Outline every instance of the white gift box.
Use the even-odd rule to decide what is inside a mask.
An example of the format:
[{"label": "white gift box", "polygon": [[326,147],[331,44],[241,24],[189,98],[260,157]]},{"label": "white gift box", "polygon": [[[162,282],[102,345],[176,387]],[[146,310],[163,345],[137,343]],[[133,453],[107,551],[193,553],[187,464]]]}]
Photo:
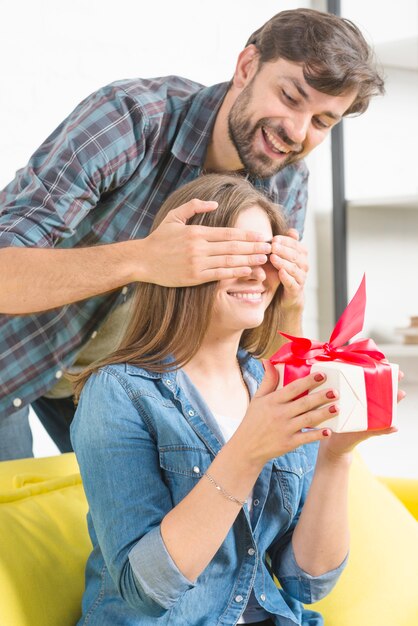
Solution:
[{"label": "white gift box", "polygon": [[[330,405],[338,402],[339,412],[335,417],[331,417],[320,424],[318,428],[328,428],[335,432],[351,432],[368,430],[368,413],[366,389],[365,372],[362,367],[337,361],[325,361],[314,363],[311,368],[311,372],[319,371],[326,375],[326,380],[313,391],[317,391],[323,388],[338,390],[339,398],[326,403]],[[381,428],[396,426],[397,420],[397,405],[398,377],[399,365],[391,363],[392,383],[392,402],[391,413],[387,417],[387,424]],[[280,381],[278,388],[282,387],[283,376],[285,364],[276,364],[275,366],[280,376]]]}]

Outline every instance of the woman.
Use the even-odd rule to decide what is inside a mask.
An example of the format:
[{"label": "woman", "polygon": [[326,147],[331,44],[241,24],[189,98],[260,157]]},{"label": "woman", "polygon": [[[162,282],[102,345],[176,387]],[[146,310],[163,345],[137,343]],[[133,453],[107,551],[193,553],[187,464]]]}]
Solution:
[{"label": "woman", "polygon": [[[72,438],[90,507],[88,519],[93,551],[87,563],[82,623],[92,626],[139,625],[211,626],[241,623],[287,625],[297,624],[322,625],[322,617],[302,607],[324,596],[334,585],[345,564],[348,550],[347,487],[351,448],[368,434],[331,435],[329,429],[311,429],[338,411],[336,390],[314,391],[326,376],[317,373],[296,381],[277,391],[277,373],[267,361],[264,368],[256,358],[270,346],[279,326],[294,334],[300,332],[302,296],[300,288],[282,303],[279,273],[267,259],[264,265],[253,268],[248,276],[193,287],[169,288],[141,283],[137,288],[130,324],[119,349],[107,359],[94,365],[77,380],[77,391],[83,388],[72,428]],[[156,219],[155,228],[172,209],[196,197],[219,202],[216,211],[192,217],[190,223],[262,231],[267,242],[286,229],[280,210],[241,177],[207,175],[177,190],[164,204]],[[289,286],[295,281],[289,268],[279,270],[282,283]],[[278,589],[273,574],[282,586]]]}]

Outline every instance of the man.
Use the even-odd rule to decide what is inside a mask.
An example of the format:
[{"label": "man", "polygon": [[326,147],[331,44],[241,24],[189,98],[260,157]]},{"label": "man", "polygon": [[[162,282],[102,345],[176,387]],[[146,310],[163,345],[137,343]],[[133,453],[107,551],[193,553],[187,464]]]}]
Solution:
[{"label": "man", "polygon": [[[31,435],[27,418],[30,403],[62,452],[72,449],[67,431],[74,411],[70,386],[62,377],[65,370],[78,370],[114,347],[127,314],[131,282],[144,281],[173,287],[247,275],[255,265],[266,263],[268,253],[284,286],[282,305],[287,321],[300,310],[307,268],[306,249],[300,244],[306,207],[308,171],[302,159],[321,142],[344,115],[366,111],[370,97],[383,92],[383,82],[375,68],[371,52],[358,29],[349,21],[318,11],[301,9],[279,13],[252,35],[238,58],[233,81],[207,88],[183,78],[117,81],[86,98],[48,138],[0,195],[0,373],[0,460],[31,455]],[[205,172],[237,171],[284,207],[290,228],[287,236],[266,244],[258,234],[232,229],[210,229],[186,225],[186,220],[196,212],[216,210],[216,204],[193,201],[173,211],[159,228],[148,235],[156,211],[171,191]]]}]

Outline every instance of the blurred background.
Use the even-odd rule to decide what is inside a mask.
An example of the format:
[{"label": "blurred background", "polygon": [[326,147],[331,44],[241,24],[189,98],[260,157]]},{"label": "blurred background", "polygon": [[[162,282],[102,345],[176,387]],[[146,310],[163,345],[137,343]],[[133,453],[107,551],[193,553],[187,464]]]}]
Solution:
[{"label": "blurred background", "polygon": [[[408,395],[399,408],[399,433],[390,437],[380,437],[362,444],[359,450],[374,473],[398,476],[418,476],[418,318],[418,290],[415,283],[418,264],[418,169],[416,151],[418,136],[418,0],[398,0],[395,5],[374,0],[342,0],[341,15],[354,21],[373,45],[386,75],[386,95],[373,100],[367,112],[361,117],[343,121],[344,144],[342,170],[346,224],[343,241],[335,239],[336,252],[346,259],[345,276],[334,275],[332,216],[342,208],[333,206],[332,161],[342,157],[332,153],[329,139],[310,156],[308,162],[311,171],[309,209],[304,239],[310,250],[311,269],[307,291],[304,335],[326,341],[335,323],[334,288],[342,278],[347,281],[347,295],[351,298],[366,271],[368,296],[366,325],[362,335],[375,338],[390,360],[400,364],[405,373],[404,386]],[[227,80],[233,75],[236,58],[250,34],[278,11],[303,6],[327,11],[326,1],[263,0],[256,3],[249,0],[213,0],[209,3],[190,0],[143,2],[132,0],[73,0],[70,4],[44,0],[35,2],[0,0],[3,25],[0,43],[1,90],[0,95],[0,187],[5,186],[40,143],[85,96],[106,83],[129,77],[147,77],[178,74],[208,85]],[[58,452],[33,414],[31,418],[37,457]]]}]

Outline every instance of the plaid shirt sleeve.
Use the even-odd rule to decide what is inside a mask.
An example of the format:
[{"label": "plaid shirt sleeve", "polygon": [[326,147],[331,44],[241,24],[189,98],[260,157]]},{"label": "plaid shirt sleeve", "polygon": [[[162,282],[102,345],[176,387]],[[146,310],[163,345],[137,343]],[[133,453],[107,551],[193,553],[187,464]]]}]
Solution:
[{"label": "plaid shirt sleeve", "polygon": [[298,232],[301,240],[303,236],[306,216],[308,197],[308,183],[309,173],[307,169],[306,169],[300,181],[293,206],[292,207],[287,220],[288,222],[289,228],[295,228]]},{"label": "plaid shirt sleeve", "polygon": [[140,103],[114,83],[96,92],[84,100],[38,149],[31,158],[27,166],[17,172],[15,179],[0,193],[0,247],[17,246],[40,247],[53,247],[63,239],[72,235],[80,222],[95,206],[103,195],[123,185],[137,168],[144,155],[148,122]]}]

